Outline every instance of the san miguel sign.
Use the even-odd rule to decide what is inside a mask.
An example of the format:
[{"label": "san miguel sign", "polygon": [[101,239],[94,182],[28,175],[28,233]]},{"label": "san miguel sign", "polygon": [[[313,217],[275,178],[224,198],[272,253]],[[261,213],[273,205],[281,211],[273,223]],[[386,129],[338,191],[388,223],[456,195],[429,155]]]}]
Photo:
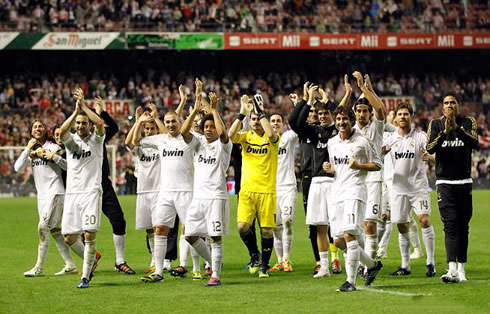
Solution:
[{"label": "san miguel sign", "polygon": [[277,33],[225,33],[225,49],[238,50],[256,49],[260,50],[265,49],[295,49],[310,50],[314,49],[325,50],[377,50],[438,49],[486,49],[490,48],[490,33],[469,34],[461,33],[442,33],[432,34],[428,33],[402,34],[324,34]]}]

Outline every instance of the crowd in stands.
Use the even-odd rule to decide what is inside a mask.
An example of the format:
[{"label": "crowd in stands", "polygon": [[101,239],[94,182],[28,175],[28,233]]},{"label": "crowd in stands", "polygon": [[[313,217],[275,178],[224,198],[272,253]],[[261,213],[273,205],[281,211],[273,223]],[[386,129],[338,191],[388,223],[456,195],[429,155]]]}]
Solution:
[{"label": "crowd in stands", "polygon": [[471,30],[475,31],[490,29],[490,11],[487,1],[455,0],[358,0],[354,1],[342,0],[262,0],[248,1],[226,0],[116,0],[104,1],[100,0],[86,1],[62,0],[1,0],[0,5],[0,31],[44,32],[51,31],[140,31],[201,32],[205,31],[248,32],[315,32],[319,33],[372,32],[433,32]]},{"label": "crowd in stands", "polygon": [[[137,74],[125,81],[104,78],[96,74],[92,77],[87,77],[74,73],[67,76],[60,75],[52,76],[28,73],[0,77],[0,146],[25,146],[28,140],[30,123],[35,117],[40,117],[51,129],[70,115],[73,109],[72,91],[77,87],[82,87],[88,100],[100,95],[103,99],[130,99],[137,105],[144,105],[152,102],[158,105],[162,115],[169,109],[175,109],[180,100],[178,89],[180,82],[186,86],[188,95],[186,112],[193,103],[194,77],[188,73],[183,72],[173,75],[164,72],[159,75],[147,75]],[[456,91],[464,104],[463,110],[477,119],[480,136],[490,137],[490,111],[484,109],[486,104],[490,104],[490,78],[476,78],[470,81],[460,81],[452,77],[438,76],[385,76],[379,73],[371,73],[376,92],[381,96],[409,95],[415,96],[416,110],[416,123],[419,128],[425,130],[430,119],[441,116],[441,97],[445,91],[452,90]],[[298,73],[291,72],[287,75],[271,73],[264,77],[245,74],[234,75],[227,73],[219,77],[210,75],[199,77],[204,83],[204,91],[217,91],[224,120],[228,128],[234,120],[239,107],[239,96],[245,93],[253,94],[259,90],[263,95],[269,112],[281,112],[286,115],[292,110],[292,104],[288,97],[290,92],[302,93],[302,84],[309,79]],[[117,184],[121,193],[131,193],[134,189],[134,159],[124,146],[124,140],[133,122],[127,115],[114,115],[121,129],[110,144],[116,145]],[[21,187],[16,193],[22,194],[22,189],[28,192],[29,182],[27,174],[15,174],[12,167],[14,159],[21,151],[0,151],[1,193],[11,190],[13,186]],[[473,177],[484,185],[489,182],[490,149],[475,152],[474,157]],[[320,83],[330,99],[337,102],[341,99],[345,91],[342,77],[332,77]],[[356,98],[360,92],[355,87]]]}]

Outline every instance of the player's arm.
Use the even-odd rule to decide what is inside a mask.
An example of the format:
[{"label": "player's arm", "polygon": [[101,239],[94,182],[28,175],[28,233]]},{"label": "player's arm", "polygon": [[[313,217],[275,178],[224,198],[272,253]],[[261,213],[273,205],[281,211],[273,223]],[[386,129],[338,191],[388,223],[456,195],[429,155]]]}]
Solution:
[{"label": "player's arm", "polygon": [[211,92],[209,95],[211,112],[213,116],[214,122],[218,136],[220,137],[220,141],[223,143],[227,143],[229,142],[229,138],[227,132],[226,133],[226,128],[218,112],[217,108],[219,99],[215,93]]},{"label": "player's arm", "polygon": [[[95,126],[95,134],[101,137],[105,135],[104,120],[91,110],[90,109],[86,104],[84,100],[83,93],[83,92],[80,88],[76,90],[81,94],[81,98],[80,102],[81,110],[86,114],[88,118]],[[100,100],[100,97],[97,99]]]},{"label": "player's arm", "polygon": [[64,158],[59,154],[57,153],[61,151],[61,147],[60,149],[56,151],[44,150],[43,155],[42,153],[42,158],[47,159],[45,160],[51,161],[58,165],[61,169],[66,171],[67,169],[67,163],[65,158]]},{"label": "player's arm", "polygon": [[345,93],[341,101],[338,106],[342,106],[347,105],[351,102],[350,101],[352,93],[352,87],[350,83],[349,82],[349,78],[347,74],[346,75],[345,73],[344,78]]},{"label": "player's arm", "polygon": [[81,95],[80,95],[77,90],[74,95],[75,99],[76,99],[76,103],[74,112],[64,121],[60,128],[60,137],[61,139],[64,143],[70,139],[70,132],[69,132],[75,122],[76,118],[76,117],[80,112],[81,111],[80,104],[81,98],[80,100]]},{"label": "player's arm", "polygon": [[193,137],[194,136],[190,133],[192,126],[192,124],[196,116],[202,108],[201,95],[198,95],[196,99],[194,107],[185,121],[181,128],[181,133],[186,143],[190,143]]},{"label": "player's arm", "polygon": [[136,122],[135,126],[135,130],[133,136],[133,147],[136,146],[140,146],[141,136],[142,129],[142,125],[147,122],[152,120],[152,118],[149,112],[144,112]]},{"label": "player's arm", "polygon": [[443,129],[442,131],[438,122],[437,121],[439,120],[431,120],[429,124],[429,125],[427,133],[427,150],[429,154],[433,154],[437,152],[446,138],[447,138],[447,133],[445,133]]},{"label": "player's arm", "polygon": [[22,152],[15,162],[14,167],[15,172],[19,172],[23,170],[27,164],[28,162],[29,154],[31,150],[37,142],[37,140],[33,138],[31,138],[28,143],[26,147]]},{"label": "player's arm", "polygon": [[377,171],[381,170],[382,164],[382,162],[376,151],[374,147],[374,145],[371,141],[366,139],[367,143],[365,149],[366,147],[366,151],[368,158],[369,162],[363,162],[363,163],[356,161],[354,158],[350,157],[349,160],[349,165],[351,169],[359,170],[372,171]]},{"label": "player's arm", "polygon": [[315,141],[318,139],[317,134],[317,128],[311,125],[307,121],[308,117],[314,101],[314,93],[319,87],[311,83],[307,90],[307,103],[303,107],[298,117],[297,126],[300,133],[297,133],[303,135],[311,140]]},{"label": "player's arm", "polygon": [[102,118],[107,127],[105,128],[106,136],[104,140],[106,143],[112,139],[115,134],[119,131],[119,127],[116,121],[105,111],[103,111],[102,102],[102,101],[101,97],[97,97],[95,100],[95,109],[97,114],[101,118]]},{"label": "player's arm", "polygon": [[185,87],[181,84],[178,89],[179,90],[180,102],[176,110],[176,113],[179,118],[183,117],[182,116],[183,110],[185,105],[187,101],[187,97],[185,89]]},{"label": "player's arm", "polygon": [[248,114],[249,114],[252,109],[252,107],[249,102],[250,101],[248,96],[243,94],[240,100],[241,104],[240,111],[238,115],[236,120],[234,121],[229,130],[228,133],[229,138],[235,143],[239,143],[239,139],[240,137],[238,133],[242,128],[243,126],[243,121]]},{"label": "player's arm", "polygon": [[477,125],[476,120],[472,117],[465,117],[460,125],[456,125],[455,130],[458,138],[466,144],[464,145],[471,148],[475,148],[478,146],[478,142]]},{"label": "player's arm", "polygon": [[352,74],[357,80],[358,86],[374,109],[375,113],[376,120],[385,120],[385,110],[383,104],[377,96],[372,88],[372,85],[369,77],[366,73],[365,77],[365,83],[363,77],[361,73],[356,71]]},{"label": "player's arm", "polygon": [[169,132],[168,131],[167,129],[161,120],[160,120],[157,108],[155,104],[151,103],[150,103],[149,107],[151,110],[151,116],[155,122],[159,130],[160,135],[161,134]]},{"label": "player's arm", "polygon": [[270,123],[265,114],[264,109],[264,103],[262,95],[258,94],[256,94],[253,99],[254,105],[254,110],[257,115],[258,115],[261,125],[264,130],[265,133],[272,143],[276,143],[279,139],[277,135],[274,131]]},{"label": "player's arm", "polygon": [[300,131],[298,127],[298,121],[301,110],[303,109],[307,102],[303,100],[304,99],[299,100],[297,95],[295,94],[290,94],[289,96],[291,100],[295,106],[289,116],[289,117],[288,121],[291,128],[294,132],[301,135]]},{"label": "player's arm", "polygon": [[135,122],[128,133],[126,138],[125,141],[125,145],[131,150],[134,148],[133,141],[134,134],[136,129],[136,123],[139,119],[142,113],[142,107],[140,106],[138,106],[135,112]]}]

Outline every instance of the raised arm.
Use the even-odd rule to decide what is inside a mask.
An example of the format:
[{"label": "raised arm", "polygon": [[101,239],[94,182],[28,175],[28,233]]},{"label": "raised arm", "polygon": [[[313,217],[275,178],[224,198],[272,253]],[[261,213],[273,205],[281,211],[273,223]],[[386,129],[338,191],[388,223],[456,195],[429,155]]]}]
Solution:
[{"label": "raised arm", "polygon": [[160,134],[167,133],[168,131],[163,122],[160,120],[157,108],[155,104],[151,103],[149,106],[151,110],[151,115],[157,126]]},{"label": "raised arm", "polygon": [[107,126],[105,129],[106,129],[106,136],[104,140],[106,143],[112,139],[115,134],[119,131],[119,127],[117,123],[107,112],[103,110],[102,102],[102,98],[98,96],[95,100],[95,110],[97,114],[101,117]]},{"label": "raised arm", "polygon": [[181,84],[178,89],[179,90],[180,102],[176,110],[176,113],[179,118],[181,118],[184,107],[187,101],[187,96],[185,91],[185,87]]},{"label": "raised arm", "polygon": [[349,82],[349,78],[347,74],[345,74],[344,77],[344,79],[345,93],[341,101],[338,106],[342,106],[347,105],[349,104],[352,93],[352,87],[350,83]]},{"label": "raised arm", "polygon": [[264,109],[264,102],[263,98],[261,94],[256,94],[253,99],[254,103],[254,110],[257,115],[258,115],[261,125],[264,130],[265,133],[272,143],[276,143],[278,141],[278,137],[276,133],[274,131],[270,123],[265,114]]},{"label": "raised arm", "polygon": [[460,125],[456,125],[455,130],[458,138],[465,143],[468,147],[472,148],[476,148],[478,146],[478,142],[477,125],[476,120],[472,117],[469,116],[464,118]]},{"label": "raised arm", "polygon": [[134,148],[133,141],[134,133],[136,129],[136,125],[142,113],[142,107],[140,106],[138,106],[135,112],[135,122],[128,133],[125,140],[125,144],[129,149],[133,149]]},{"label": "raised arm", "polygon": [[140,146],[141,136],[141,131],[142,126],[144,123],[152,120],[152,118],[149,112],[144,112],[138,120],[136,121],[135,128],[133,135],[133,146]]},{"label": "raised arm", "polygon": [[60,128],[60,137],[63,142],[67,141],[70,137],[70,133],[69,132],[75,122],[76,117],[80,112],[81,111],[80,106],[80,100],[79,96],[76,92],[75,95],[76,103],[74,112],[64,121]]},{"label": "raised arm", "polygon": [[238,133],[242,128],[243,124],[242,123],[246,116],[249,114],[253,107],[253,104],[250,103],[250,98],[246,95],[242,95],[241,99],[240,100],[241,104],[240,111],[237,118],[233,123],[228,132],[228,135],[231,140],[235,143],[237,143],[238,139]]},{"label": "raised arm", "polygon": [[368,75],[364,76],[367,78],[366,83],[364,82],[363,77],[361,73],[356,71],[352,74],[357,80],[358,86],[371,105],[372,105],[375,112],[375,116],[377,120],[385,120],[385,112],[383,104],[374,92],[371,87],[372,86]]},{"label": "raised arm", "polygon": [[192,136],[194,136],[190,133],[192,126],[193,122],[196,116],[202,108],[201,95],[198,95],[195,102],[195,106],[194,107],[185,121],[181,128],[181,133],[184,138],[184,140],[188,143],[192,140]]},{"label": "raised arm", "polygon": [[95,131],[98,136],[102,136],[105,134],[104,121],[104,120],[91,110],[86,104],[84,99],[83,92],[79,87],[76,92],[77,93],[82,96],[79,96],[80,100],[80,106],[82,111],[86,114],[88,118],[95,126]]},{"label": "raised arm", "polygon": [[211,112],[213,114],[214,122],[218,136],[219,136],[222,143],[228,143],[229,139],[228,135],[226,131],[226,128],[219,114],[217,109],[218,101],[219,100],[215,93],[211,92],[209,95]]},{"label": "raised arm", "polygon": [[28,143],[25,149],[23,150],[21,154],[15,162],[14,167],[14,171],[18,172],[22,171],[25,167],[27,165],[30,151],[34,146],[37,142],[37,140],[33,138],[31,138]]}]

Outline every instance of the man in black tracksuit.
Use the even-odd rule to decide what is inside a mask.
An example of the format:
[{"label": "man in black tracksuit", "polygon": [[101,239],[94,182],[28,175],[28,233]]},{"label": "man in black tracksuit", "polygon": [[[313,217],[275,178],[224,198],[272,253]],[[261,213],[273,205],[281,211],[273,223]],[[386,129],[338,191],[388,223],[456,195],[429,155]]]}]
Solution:
[{"label": "man in black tracksuit", "polygon": [[454,93],[447,93],[443,100],[444,116],[433,120],[429,123],[427,151],[431,154],[436,153],[437,198],[442,221],[444,225],[447,260],[449,264],[449,272],[441,277],[443,282],[453,282],[466,281],[464,266],[467,261],[469,223],[472,216],[472,194],[471,161],[472,150],[478,146],[477,124],[474,118],[460,114],[458,101]]}]

